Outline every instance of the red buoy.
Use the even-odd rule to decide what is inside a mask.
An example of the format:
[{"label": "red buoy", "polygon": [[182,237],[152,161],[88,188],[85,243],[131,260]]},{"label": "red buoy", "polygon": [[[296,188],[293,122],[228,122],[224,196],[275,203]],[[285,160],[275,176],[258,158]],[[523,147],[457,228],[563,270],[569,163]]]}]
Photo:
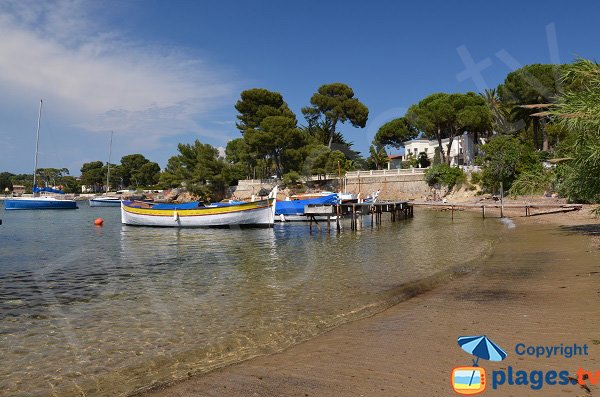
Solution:
[{"label": "red buoy", "polygon": [[102,218],[98,218],[94,220],[94,224],[97,226],[102,226],[104,221],[103,220]]}]

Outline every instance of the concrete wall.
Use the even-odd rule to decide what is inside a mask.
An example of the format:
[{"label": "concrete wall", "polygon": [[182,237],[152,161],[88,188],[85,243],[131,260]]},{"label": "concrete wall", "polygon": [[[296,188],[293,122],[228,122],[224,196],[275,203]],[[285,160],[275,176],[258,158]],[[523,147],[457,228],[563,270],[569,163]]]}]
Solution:
[{"label": "concrete wall", "polygon": [[230,196],[233,195],[236,199],[241,200],[249,200],[252,196],[257,194],[261,189],[272,190],[276,182],[265,180],[266,181],[256,180],[239,180],[238,185],[230,188]]},{"label": "concrete wall", "polygon": [[[411,173],[395,175],[362,175],[356,176],[351,174],[345,178],[346,191],[355,194],[361,193],[361,199],[366,197],[379,189],[380,191],[379,198],[385,200],[410,199],[423,199],[428,196],[432,196],[432,191],[425,181],[425,174],[411,174]],[[271,181],[249,180],[240,180],[237,187],[231,187],[231,192],[238,200],[247,200],[258,193],[263,188],[269,190],[273,188],[275,182]],[[332,179],[330,180],[315,182],[309,182],[307,187],[316,190],[338,191],[338,179]]]},{"label": "concrete wall", "polygon": [[355,194],[361,194],[360,198],[364,198],[380,189],[379,198],[383,200],[410,199],[422,199],[432,194],[432,189],[426,184],[424,174],[406,174],[402,175],[367,176],[351,177],[346,178],[346,191]]}]

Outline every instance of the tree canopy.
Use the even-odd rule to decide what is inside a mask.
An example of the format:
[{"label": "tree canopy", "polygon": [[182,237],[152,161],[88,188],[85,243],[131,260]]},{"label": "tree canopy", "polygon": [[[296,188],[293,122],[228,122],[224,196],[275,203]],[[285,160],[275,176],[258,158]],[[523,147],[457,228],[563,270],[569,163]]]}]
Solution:
[{"label": "tree canopy", "polygon": [[[485,132],[491,130],[492,115],[483,98],[472,92],[464,94],[458,94],[437,93],[429,96],[409,108],[406,117],[414,127],[423,132],[428,138],[437,140],[443,162],[450,163],[450,153],[454,138],[464,132]],[[449,139],[445,152],[442,142],[445,138]]]},{"label": "tree canopy", "polygon": [[[527,65],[508,74],[503,83],[498,88],[499,99],[503,104],[511,109],[510,118],[517,129],[526,129],[533,123],[533,144],[536,149],[549,150],[547,135],[541,125],[539,117],[531,117],[532,114],[540,112],[540,108],[523,108],[522,105],[545,104],[553,102],[561,90],[560,78],[562,66],[549,64],[533,64]],[[540,143],[540,132],[543,138]]]},{"label": "tree canopy", "polygon": [[160,169],[157,163],[150,162],[146,157],[141,154],[132,154],[121,157],[120,171],[122,180],[124,186],[132,187],[149,186],[156,184],[158,181]]},{"label": "tree canopy", "polygon": [[237,101],[235,108],[239,113],[237,117],[239,121],[235,126],[243,133],[250,129],[257,129],[265,118],[272,116],[281,116],[296,120],[294,113],[290,109],[280,93],[271,91],[261,88],[253,88],[242,92],[240,100]]},{"label": "tree canopy", "polygon": [[375,146],[382,147],[390,146],[397,149],[403,146],[405,141],[408,141],[417,137],[419,133],[417,129],[404,117],[400,117],[383,124],[379,129],[374,138],[373,142]]},{"label": "tree canopy", "polygon": [[229,173],[226,162],[219,155],[219,151],[211,145],[201,143],[198,139],[192,144],[178,144],[179,155],[174,156],[169,159],[164,171],[160,176],[160,183],[163,187],[168,188],[184,186],[191,192],[195,194],[204,200],[219,200],[223,198],[225,194],[225,189],[231,181],[228,177]]},{"label": "tree canopy", "polygon": [[314,95],[310,99],[311,106],[302,108],[302,112],[310,127],[318,126],[327,140],[327,145],[330,149],[337,131],[336,128],[338,123],[344,123],[348,121],[352,126],[357,127],[364,128],[368,118],[369,111],[367,107],[356,98],[354,96],[354,91],[348,85],[340,83],[323,84]]}]

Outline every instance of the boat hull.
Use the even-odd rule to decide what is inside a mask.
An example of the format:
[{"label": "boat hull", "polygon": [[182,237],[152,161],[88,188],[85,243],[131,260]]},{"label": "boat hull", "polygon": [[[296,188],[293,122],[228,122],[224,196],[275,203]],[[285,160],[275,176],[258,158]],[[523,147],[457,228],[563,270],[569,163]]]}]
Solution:
[{"label": "boat hull", "polygon": [[119,199],[109,199],[99,198],[95,198],[89,200],[90,207],[120,207],[121,205],[121,200]]},{"label": "boat hull", "polygon": [[4,206],[5,210],[37,210],[60,209],[77,209],[77,203],[73,200],[65,200],[41,197],[39,198],[16,198],[4,200]]},{"label": "boat hull", "polygon": [[141,208],[133,206],[125,202],[121,202],[121,216],[123,224],[139,226],[170,227],[222,227],[241,226],[267,227],[272,226],[274,215],[274,201],[270,199],[254,202],[235,205],[199,208],[195,209],[163,209]]}]

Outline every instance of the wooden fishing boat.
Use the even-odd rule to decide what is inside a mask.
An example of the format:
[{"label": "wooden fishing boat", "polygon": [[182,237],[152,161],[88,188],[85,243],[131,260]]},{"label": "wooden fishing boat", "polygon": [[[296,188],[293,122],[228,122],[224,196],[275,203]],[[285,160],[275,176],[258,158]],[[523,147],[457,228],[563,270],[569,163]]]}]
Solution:
[{"label": "wooden fishing boat", "polygon": [[268,199],[252,202],[225,204],[220,203],[206,205],[200,202],[177,204],[146,203],[133,201],[121,201],[121,218],[123,224],[143,226],[170,227],[216,227],[239,226],[262,226],[269,227],[273,225],[275,207],[276,187]]}]

